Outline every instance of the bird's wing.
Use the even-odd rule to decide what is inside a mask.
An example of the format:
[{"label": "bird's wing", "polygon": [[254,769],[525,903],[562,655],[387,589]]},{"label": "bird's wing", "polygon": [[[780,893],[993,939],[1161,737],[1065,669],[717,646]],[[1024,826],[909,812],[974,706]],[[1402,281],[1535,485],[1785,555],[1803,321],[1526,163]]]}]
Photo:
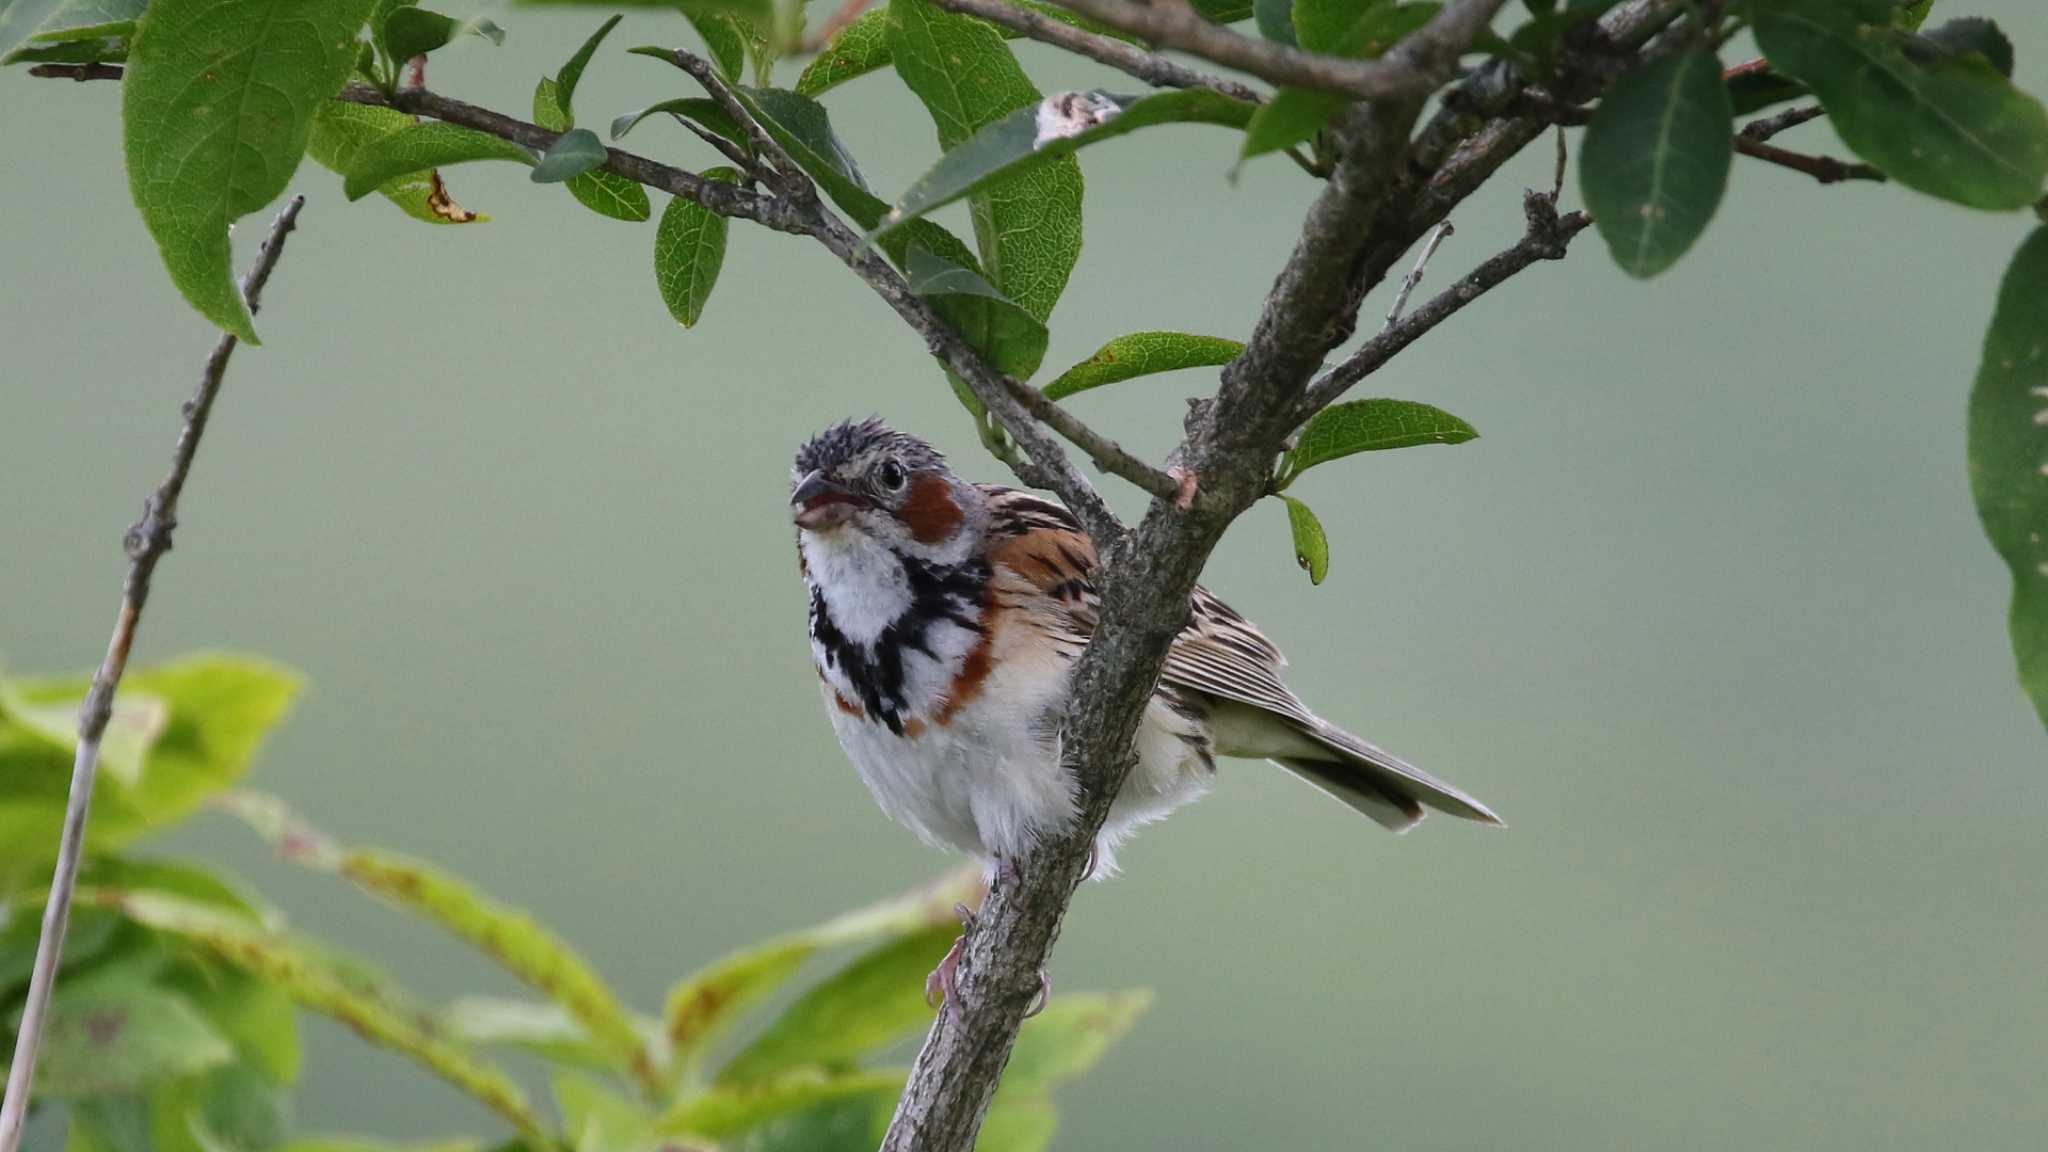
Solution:
[{"label": "bird's wing", "polygon": [[[1217,709],[1218,750],[1227,755],[1272,758],[1389,827],[1404,828],[1421,818],[1421,804],[1481,822],[1500,822],[1482,803],[1396,756],[1319,718],[1283,684],[1284,656],[1252,623],[1199,585],[1193,593],[1189,620],[1172,644],[1162,672],[1163,681],[1245,707]],[[1012,607],[1027,610],[1060,648],[1077,655],[1092,635],[1099,617],[1098,556],[1092,540],[1064,506],[1042,497],[1001,486],[982,486],[989,498],[988,559],[999,575],[997,587]]]}]

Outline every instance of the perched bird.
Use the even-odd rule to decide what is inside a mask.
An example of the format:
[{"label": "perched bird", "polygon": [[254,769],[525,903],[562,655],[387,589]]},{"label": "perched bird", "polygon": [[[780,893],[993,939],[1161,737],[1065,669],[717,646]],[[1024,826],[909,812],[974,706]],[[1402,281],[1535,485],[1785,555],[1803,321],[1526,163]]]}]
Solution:
[{"label": "perched bird", "polygon": [[[1064,506],[1024,491],[963,481],[925,441],[873,420],[836,424],[803,445],[796,455],[791,503],[802,574],[808,586],[810,644],[828,715],[841,743],[884,811],[930,842],[971,852],[993,865],[1018,858],[1038,837],[1069,828],[1077,813],[1076,782],[1060,762],[1058,731],[1072,668],[1095,629],[1099,603],[1095,545]],[[1216,756],[1271,759],[1389,829],[1402,832],[1423,818],[1425,807],[1492,825],[1500,821],[1487,807],[1454,787],[1317,717],[1281,682],[1284,657],[1251,623],[1198,586],[1189,622],[1174,643],[1136,737],[1137,759],[1095,844],[1095,874],[1113,871],[1115,848],[1132,830],[1203,794],[1212,782]]]}]

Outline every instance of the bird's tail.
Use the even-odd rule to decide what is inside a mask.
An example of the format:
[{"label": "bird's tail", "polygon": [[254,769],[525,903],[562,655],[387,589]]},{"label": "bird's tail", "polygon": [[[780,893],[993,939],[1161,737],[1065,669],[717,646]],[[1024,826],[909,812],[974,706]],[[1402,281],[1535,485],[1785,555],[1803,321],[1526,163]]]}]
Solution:
[{"label": "bird's tail", "polygon": [[1287,721],[1327,756],[1274,756],[1274,761],[1392,831],[1403,832],[1421,820],[1427,808],[1472,821],[1498,826],[1504,822],[1486,806],[1454,786],[1360,738],[1319,720],[1313,725]]}]

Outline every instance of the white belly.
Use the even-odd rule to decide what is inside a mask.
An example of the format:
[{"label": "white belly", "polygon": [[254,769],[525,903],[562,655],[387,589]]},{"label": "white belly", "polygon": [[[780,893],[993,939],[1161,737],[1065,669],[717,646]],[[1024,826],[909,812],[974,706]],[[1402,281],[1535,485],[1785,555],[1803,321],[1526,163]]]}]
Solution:
[{"label": "white belly", "polygon": [[[1060,762],[1056,724],[1065,684],[1065,664],[1046,652],[1037,667],[1027,650],[1010,649],[975,698],[944,724],[909,725],[902,736],[867,718],[836,707],[831,686],[824,689],[827,711],[843,747],[884,811],[932,844],[955,848],[988,859],[1018,857],[1043,835],[1068,829],[1076,815],[1075,786]],[[1156,701],[1148,708],[1137,739],[1139,758],[1098,839],[1097,876],[1113,871],[1115,846],[1135,827],[1162,816],[1206,791],[1212,773],[1172,731],[1185,723]]]}]

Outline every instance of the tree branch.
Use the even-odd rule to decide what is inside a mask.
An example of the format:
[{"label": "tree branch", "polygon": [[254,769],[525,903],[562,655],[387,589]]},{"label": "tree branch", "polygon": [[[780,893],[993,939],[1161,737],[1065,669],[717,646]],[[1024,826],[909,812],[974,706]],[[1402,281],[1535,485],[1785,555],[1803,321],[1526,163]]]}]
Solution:
[{"label": "tree branch", "polygon": [[1213,89],[1231,97],[1260,104],[1265,98],[1256,90],[1242,83],[1193,69],[1164,56],[1141,49],[1114,38],[1089,31],[1004,0],[932,0],[937,7],[1005,26],[1031,38],[1107,65],[1155,87]]},{"label": "tree branch", "polygon": [[1174,478],[1128,452],[1115,442],[1097,433],[1038,389],[1005,376],[1005,387],[1027,413],[1083,450],[1102,471],[1122,478],[1158,498],[1172,500],[1178,497],[1179,484]]},{"label": "tree branch", "polygon": [[[16,1152],[25,1126],[35,1067],[46,1023],[84,848],[84,839],[100,749],[157,563],[170,548],[177,521],[177,506],[237,338],[223,332],[208,358],[195,394],[183,407],[184,423],[175,446],[170,471],[146,501],[142,515],[124,537],[124,548],[131,561],[114,630],[80,711],[78,740],[60,844],[0,1115],[0,1152]],[[250,314],[258,312],[260,295],[304,204],[303,196],[294,196],[280,212],[241,287]]]},{"label": "tree branch", "polygon": [[1786,130],[1825,116],[1825,110],[1818,105],[1792,108],[1770,116],[1757,119],[1745,124],[1738,134],[1742,138],[1760,142],[1765,141]]},{"label": "tree branch", "polygon": [[1832,157],[1811,155],[1788,150],[1739,134],[1734,139],[1735,149],[1738,153],[1811,176],[1823,185],[1854,180],[1885,182],[1888,178],[1882,171],[1868,164],[1845,162]]},{"label": "tree branch", "polygon": [[1208,20],[1184,3],[1139,3],[1134,0],[1062,0],[1064,8],[1158,46],[1182,51],[1215,63],[1247,72],[1276,84],[1375,99],[1415,97],[1425,94],[1448,78],[1458,56],[1506,0],[1453,0],[1430,22],[1378,59],[1360,60],[1306,51],[1276,42],[1249,38]]},{"label": "tree branch", "polygon": [[1552,196],[1533,191],[1524,191],[1524,204],[1528,227],[1521,241],[1486,261],[1437,296],[1366,343],[1309,388],[1296,409],[1299,424],[1333,402],[1356,383],[1373,373],[1414,341],[1498,285],[1538,261],[1563,259],[1571,240],[1592,222],[1583,211],[1558,216]]}]

